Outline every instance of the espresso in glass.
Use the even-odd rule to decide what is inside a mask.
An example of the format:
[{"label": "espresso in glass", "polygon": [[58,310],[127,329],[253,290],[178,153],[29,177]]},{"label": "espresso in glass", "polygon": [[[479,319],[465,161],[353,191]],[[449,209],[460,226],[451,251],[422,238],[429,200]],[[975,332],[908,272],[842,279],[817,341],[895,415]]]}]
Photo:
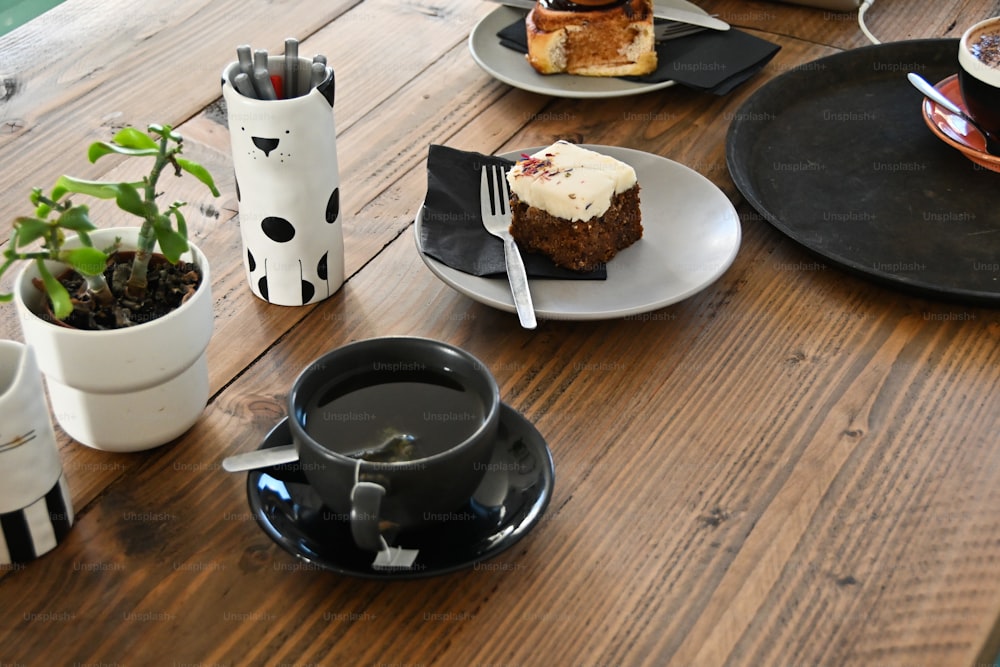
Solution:
[{"label": "espresso in glass", "polygon": [[1000,136],[1000,17],[996,17],[977,23],[968,29],[960,40],[959,51],[959,78],[963,99],[970,116],[993,135]]}]

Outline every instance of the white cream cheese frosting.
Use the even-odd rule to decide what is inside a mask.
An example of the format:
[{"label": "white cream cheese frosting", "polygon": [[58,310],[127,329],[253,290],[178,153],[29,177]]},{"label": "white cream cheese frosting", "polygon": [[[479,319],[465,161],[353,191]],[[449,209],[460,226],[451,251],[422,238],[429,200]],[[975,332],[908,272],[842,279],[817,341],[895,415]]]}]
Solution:
[{"label": "white cream cheese frosting", "polygon": [[553,216],[573,221],[584,221],[604,214],[610,206],[614,195],[627,191],[635,185],[637,180],[634,168],[612,157],[564,141],[560,141],[520,160],[509,170],[507,177],[511,190],[524,203],[542,210]]}]

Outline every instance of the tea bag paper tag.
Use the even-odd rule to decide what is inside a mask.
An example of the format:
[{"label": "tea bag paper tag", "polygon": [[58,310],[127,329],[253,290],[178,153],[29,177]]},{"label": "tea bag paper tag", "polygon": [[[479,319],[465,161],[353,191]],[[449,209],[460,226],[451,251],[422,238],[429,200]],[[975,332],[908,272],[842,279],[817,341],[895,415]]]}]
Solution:
[{"label": "tea bag paper tag", "polygon": [[417,557],[419,550],[400,548],[402,547],[390,547],[383,538],[382,541],[382,549],[378,552],[372,565],[373,569],[379,569],[383,570],[394,569],[411,569]]},{"label": "tea bag paper tag", "polygon": [[[377,553],[371,567],[377,570],[410,569],[412,568],[420,550],[405,549],[400,547],[390,547],[384,537],[380,537],[382,549]],[[360,482],[361,459],[359,459],[355,466],[355,485]]]}]

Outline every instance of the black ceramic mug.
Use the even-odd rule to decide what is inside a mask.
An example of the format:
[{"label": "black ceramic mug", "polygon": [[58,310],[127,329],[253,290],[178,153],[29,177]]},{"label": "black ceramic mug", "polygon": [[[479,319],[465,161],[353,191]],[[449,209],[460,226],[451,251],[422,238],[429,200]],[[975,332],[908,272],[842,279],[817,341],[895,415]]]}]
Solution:
[{"label": "black ceramic mug", "polygon": [[485,366],[471,354],[441,341],[412,337],[383,337],[355,342],[329,352],[301,372],[288,397],[289,422],[301,469],[324,503],[337,516],[349,520],[357,547],[376,552],[385,546],[383,530],[403,531],[447,519],[472,496],[488,468],[497,433],[501,406],[497,384]]},{"label": "black ceramic mug", "polygon": [[995,136],[1000,136],[1000,17],[994,17],[979,22],[970,27],[962,36],[959,46],[959,78],[962,96],[969,114],[976,122]]}]

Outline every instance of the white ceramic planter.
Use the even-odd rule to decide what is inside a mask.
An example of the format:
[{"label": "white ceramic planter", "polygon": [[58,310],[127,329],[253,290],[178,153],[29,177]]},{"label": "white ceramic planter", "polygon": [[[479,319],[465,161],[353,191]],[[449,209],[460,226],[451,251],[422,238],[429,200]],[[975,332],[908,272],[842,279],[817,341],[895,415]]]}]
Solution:
[{"label": "white ceramic planter", "polygon": [[[38,271],[32,264],[19,273],[14,292],[24,338],[35,348],[41,370],[45,376],[53,412],[60,426],[76,441],[98,449],[119,452],[142,451],[168,442],[186,432],[201,416],[209,395],[206,350],[214,327],[208,259],[193,245],[186,259],[197,264],[203,273],[203,282],[192,298],[177,310],[164,317],[125,329],[105,331],[82,331],[51,324],[36,316],[44,296],[31,284]],[[123,249],[134,249],[138,228],[116,228],[96,231],[91,236],[97,248],[109,245],[120,236]]]},{"label": "white ceramic planter", "polygon": [[68,533],[73,521],[72,501],[63,471],[36,358],[31,346],[8,340],[0,340],[0,517],[0,565],[27,562],[48,552],[60,543]]}]

